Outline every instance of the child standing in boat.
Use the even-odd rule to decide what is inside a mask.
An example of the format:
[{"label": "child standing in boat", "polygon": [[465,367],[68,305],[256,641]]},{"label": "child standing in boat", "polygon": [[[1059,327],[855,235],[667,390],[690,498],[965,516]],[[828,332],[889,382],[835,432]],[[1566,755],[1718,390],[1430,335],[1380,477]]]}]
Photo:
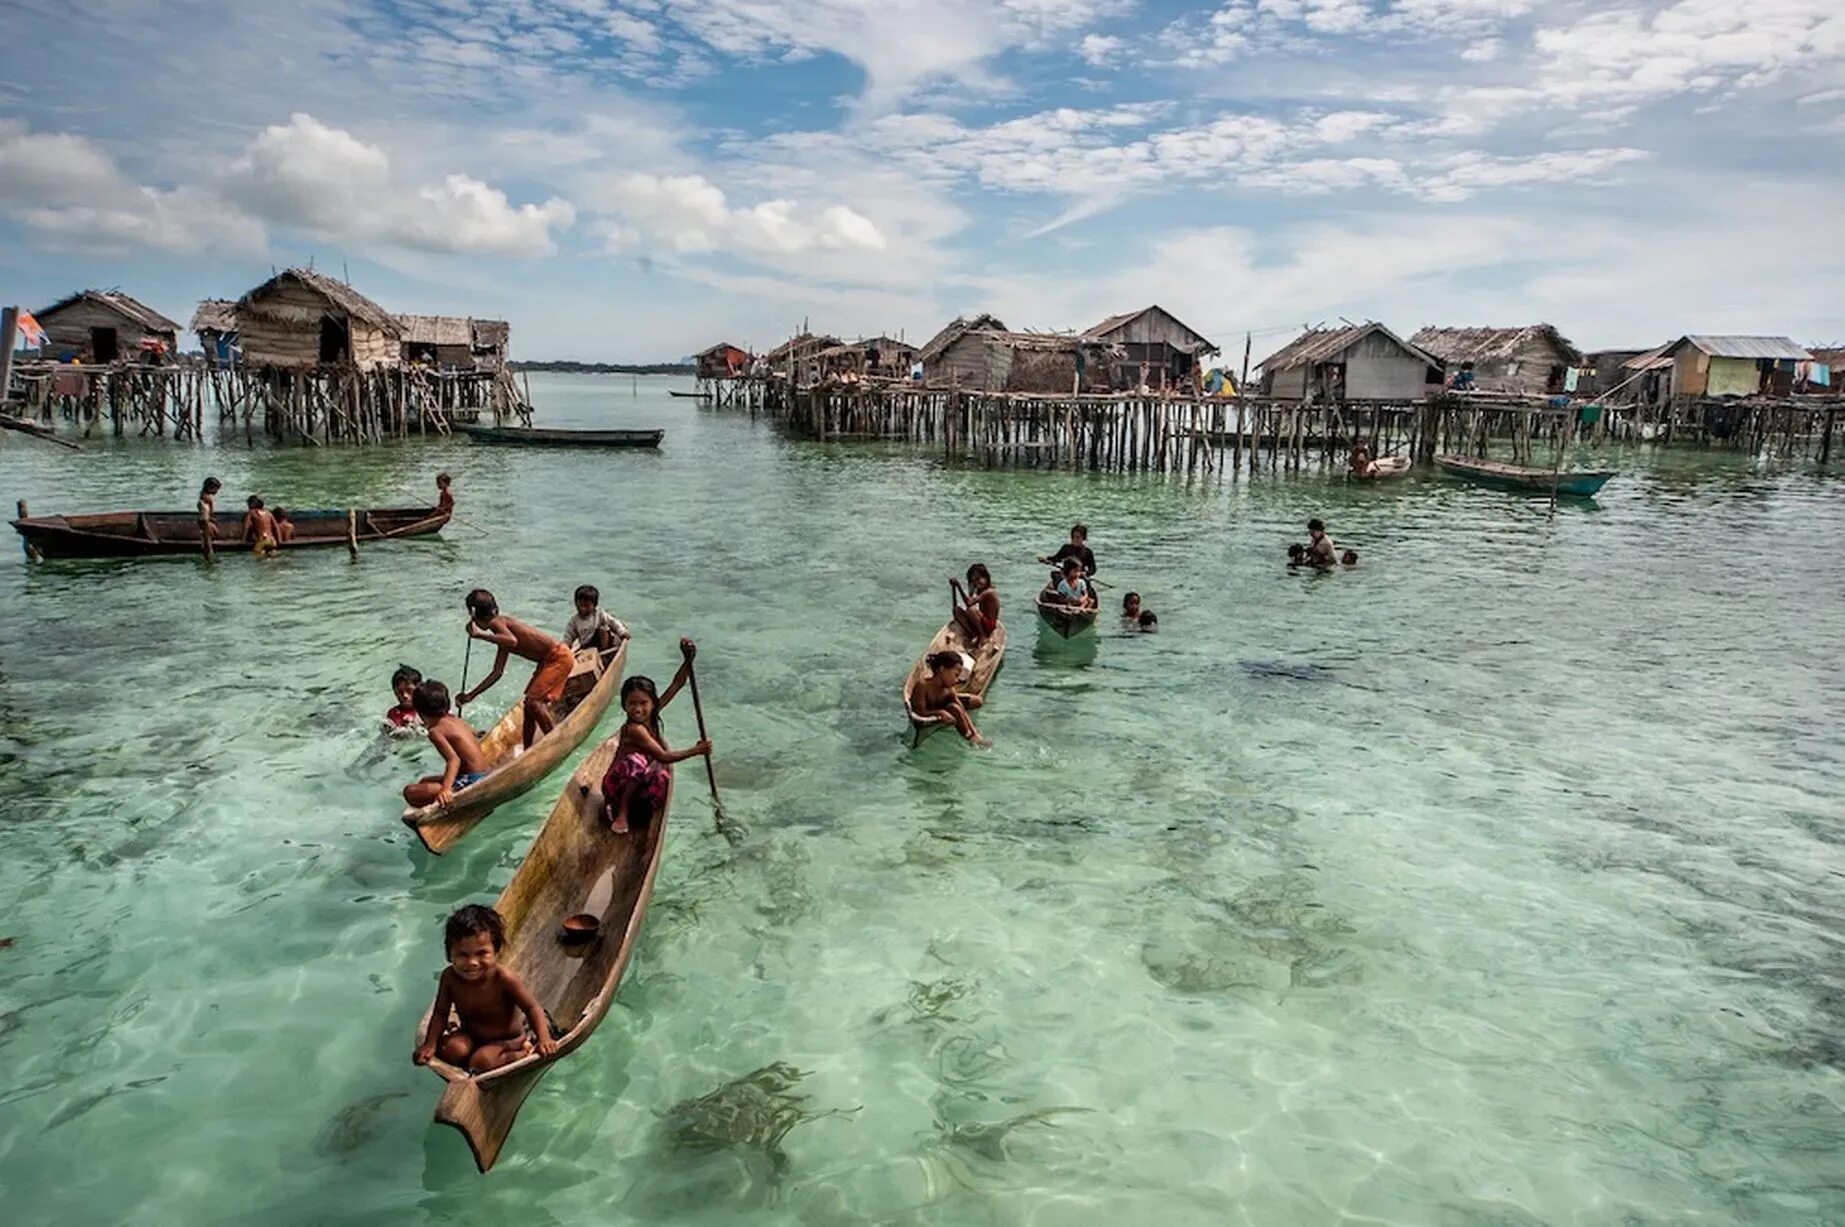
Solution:
[{"label": "child standing in boat", "polygon": [[659,695],[652,679],[639,675],[625,679],[619,696],[627,719],[618,735],[615,755],[601,784],[604,816],[615,834],[628,834],[630,815],[637,796],[646,801],[650,816],[657,815],[670,787],[670,765],[690,758],[710,754],[712,744],[706,739],[683,751],[671,751],[666,747],[658,715],[685,685],[696,651],[694,642],[688,638],[680,640],[684,661],[664,695]]},{"label": "child standing in boat", "polygon": [[437,512],[443,515],[452,515],[455,505],[455,497],[452,492],[452,477],[446,472],[441,472],[435,478],[438,491]]},{"label": "child standing in boat", "polygon": [[405,787],[403,795],[408,805],[419,808],[433,803],[445,806],[451,803],[455,792],[471,785],[487,775],[492,769],[473,729],[458,716],[450,712],[450,693],[445,684],[435,679],[427,679],[416,685],[412,695],[412,705],[417,716],[423,721],[429,740],[443,757],[446,768],[441,775],[425,777]]},{"label": "child standing in boat", "polygon": [[[444,1062],[477,1073],[487,1072],[530,1054],[535,1040],[538,1053],[546,1058],[555,1054],[557,1045],[544,1010],[518,976],[497,961],[505,942],[505,922],[496,910],[482,905],[467,905],[449,916],[445,929],[445,946],[449,964],[442,973],[424,1040],[413,1053],[414,1064],[423,1065],[439,1055]],[[451,1009],[460,1025],[449,1031]]]},{"label": "child standing in boat", "polygon": [[966,661],[962,653],[950,649],[930,654],[926,661],[931,671],[911,691],[911,707],[915,716],[944,716],[970,744],[985,747],[991,744],[975,727],[970,713],[983,705],[982,697],[958,690],[966,671]]},{"label": "child standing in boat", "polygon": [[516,654],[537,664],[524,696],[523,745],[528,749],[536,738],[552,729],[556,722],[550,706],[562,698],[575,662],[574,653],[561,642],[529,624],[500,613],[492,592],[476,588],[465,598],[470,617],[466,630],[469,637],[494,644],[499,650],[490,672],[476,687],[455,698],[462,708],[494,685],[502,677],[509,655]]}]

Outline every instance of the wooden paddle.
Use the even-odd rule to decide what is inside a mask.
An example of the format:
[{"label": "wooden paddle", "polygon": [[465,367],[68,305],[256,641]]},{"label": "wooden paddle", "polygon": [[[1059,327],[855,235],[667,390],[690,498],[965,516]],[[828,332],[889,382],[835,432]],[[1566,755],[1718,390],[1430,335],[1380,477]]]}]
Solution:
[{"label": "wooden paddle", "polygon": [[[733,834],[719,795],[711,755],[707,753],[703,756],[713,803],[714,822],[717,832],[734,845],[740,838],[742,833]],[[700,741],[709,740],[694,666],[694,649],[689,640],[682,639],[681,646],[685,661],[689,684],[692,694]]]},{"label": "wooden paddle", "polygon": [[[470,634],[464,654],[464,667],[460,687],[456,695],[466,694],[467,689],[466,683],[471,660],[471,648],[474,638]],[[458,700],[456,706],[457,715],[459,716],[465,704]]]}]

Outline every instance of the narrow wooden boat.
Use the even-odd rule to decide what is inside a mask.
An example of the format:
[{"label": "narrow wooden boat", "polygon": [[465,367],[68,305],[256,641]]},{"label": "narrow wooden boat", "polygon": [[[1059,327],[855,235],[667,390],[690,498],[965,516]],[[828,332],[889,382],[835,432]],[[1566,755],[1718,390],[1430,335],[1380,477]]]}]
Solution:
[{"label": "narrow wooden boat", "polygon": [[[550,1016],[558,1051],[549,1060],[534,1054],[477,1076],[437,1059],[429,1065],[446,1083],[433,1118],[462,1132],[482,1173],[494,1166],[526,1097],[552,1065],[578,1050],[607,1015],[643,924],[660,863],[673,789],[644,825],[634,819],[632,835],[614,836],[601,819],[600,782],[614,756],[617,738],[611,737],[590,754],[577,769],[495,906],[506,922],[507,940],[498,961],[515,972]],[[582,912],[599,917],[595,938],[572,947],[559,940],[564,919]],[[429,1024],[426,1011],[416,1037],[419,1044]]]},{"label": "narrow wooden boat", "polygon": [[1348,472],[1348,476],[1355,480],[1379,480],[1404,476],[1413,469],[1413,458],[1401,456],[1393,456],[1377,459],[1375,473],[1361,474]]},{"label": "narrow wooden boat", "polygon": [[672,397],[679,398],[706,399],[708,394],[694,391],[690,392],[678,390],[669,390],[668,394]]},{"label": "narrow wooden boat", "polygon": [[[198,517],[191,511],[127,511],[95,514],[38,516],[12,520],[12,526],[45,558],[199,555],[202,551]],[[438,533],[447,523],[450,516],[433,508],[371,508],[351,512],[356,530],[351,536],[360,544]],[[343,509],[290,510],[295,536],[278,546],[281,551],[347,545],[349,538],[349,512]],[[250,552],[252,544],[242,540],[243,511],[219,511],[215,516],[218,533],[213,545],[215,554]]]},{"label": "narrow wooden boat", "polygon": [[494,444],[647,448],[658,448],[664,438],[665,430],[627,429],[569,429],[470,425],[462,428],[474,442]]},{"label": "narrow wooden boat", "polygon": [[928,674],[927,658],[938,651],[953,650],[973,662],[962,682],[962,692],[983,697],[1003,663],[1006,646],[1006,628],[1002,622],[978,649],[970,648],[960,625],[951,621],[939,631],[913,666],[903,686],[903,703],[913,731],[913,745],[920,745],[933,731],[953,725],[945,715],[919,715],[911,704],[913,690]]},{"label": "narrow wooden boat", "polygon": [[1034,599],[1040,619],[1061,637],[1067,639],[1072,638],[1094,627],[1099,610],[1094,607],[1083,609],[1071,606],[1058,599],[1051,589],[1047,588],[1040,591]]},{"label": "narrow wooden boat", "polygon": [[627,640],[608,654],[589,649],[579,651],[553,728],[522,753],[524,704],[517,700],[481,742],[490,765],[489,775],[456,792],[450,806],[406,807],[401,817],[431,853],[443,854],[493,810],[532,789],[588,737],[614,700],[626,661]]},{"label": "narrow wooden boat", "polygon": [[1552,470],[1453,455],[1437,455],[1434,461],[1444,472],[1480,484],[1498,488],[1548,495],[1554,488],[1559,495],[1592,496],[1617,474],[1611,470],[1566,471],[1559,473]]}]

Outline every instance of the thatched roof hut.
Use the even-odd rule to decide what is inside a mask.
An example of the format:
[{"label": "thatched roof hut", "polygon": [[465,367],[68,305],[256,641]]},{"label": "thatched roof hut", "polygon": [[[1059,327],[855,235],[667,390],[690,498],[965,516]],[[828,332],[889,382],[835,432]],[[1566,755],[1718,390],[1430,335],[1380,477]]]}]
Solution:
[{"label": "thatched roof hut", "polygon": [[1536,395],[1563,392],[1568,370],[1583,364],[1583,355],[1552,325],[1542,323],[1523,327],[1424,327],[1411,338],[1411,343],[1444,361],[1451,375],[1465,373],[1465,380],[1481,390]]},{"label": "thatched roof hut", "polygon": [[236,317],[246,362],[253,366],[300,370],[322,365],[351,365],[363,370],[398,365],[402,328],[395,316],[344,283],[310,269],[288,269],[245,294],[236,304]]},{"label": "thatched roof hut", "polygon": [[204,300],[197,306],[188,328],[198,337],[207,361],[215,365],[234,363],[239,356],[239,339],[235,311],[236,303],[232,300]]},{"label": "thatched roof hut", "polygon": [[803,332],[776,347],[763,357],[772,373],[791,378],[796,386],[804,386],[817,382],[819,375],[818,353],[841,344],[840,338],[831,335]]},{"label": "thatched roof hut", "polygon": [[816,357],[822,377],[832,374],[852,374],[899,378],[907,377],[917,353],[916,347],[888,336],[878,336],[838,345],[819,351]]},{"label": "thatched roof hut", "polygon": [[176,350],[180,325],[118,289],[79,291],[33,314],[47,336],[41,352],[59,360],[75,359],[89,364],[142,359],[145,354],[171,354]]},{"label": "thatched roof hut", "polygon": [[489,371],[501,369],[505,363],[510,329],[505,321],[443,316],[402,314],[396,317],[401,329],[401,357],[407,363],[422,363],[448,369]]},{"label": "thatched roof hut", "polygon": [[1420,399],[1441,386],[1443,367],[1439,359],[1396,335],[1381,323],[1371,322],[1337,328],[1310,329],[1261,362],[1261,394],[1268,397],[1317,401]]},{"label": "thatched roof hut", "polygon": [[1111,391],[1113,369],[1126,359],[1123,347],[1076,334],[1004,331],[990,328],[965,328],[937,350],[932,363],[925,358],[925,377],[929,383],[982,391],[1057,394]]},{"label": "thatched roof hut", "polygon": [[1083,336],[1121,346],[1126,356],[1121,368],[1115,372],[1114,381],[1120,387],[1138,386],[1142,378],[1141,369],[1144,365],[1148,384],[1157,387],[1190,382],[1201,358],[1220,352],[1211,341],[1156,304],[1134,311],[1113,315],[1085,330]]},{"label": "thatched roof hut", "polygon": [[924,365],[926,378],[931,375],[933,366],[947,348],[964,334],[971,331],[1007,331],[1005,324],[994,315],[987,313],[982,313],[972,317],[956,317],[920,348],[918,358]]}]

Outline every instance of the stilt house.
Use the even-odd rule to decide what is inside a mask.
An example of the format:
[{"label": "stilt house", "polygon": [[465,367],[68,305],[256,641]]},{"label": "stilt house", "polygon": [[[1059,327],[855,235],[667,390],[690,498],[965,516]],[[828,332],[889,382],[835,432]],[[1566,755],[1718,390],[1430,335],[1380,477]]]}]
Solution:
[{"label": "stilt house", "polygon": [[1156,304],[1134,311],[1111,316],[1084,331],[1084,337],[1121,347],[1124,355],[1112,373],[1113,386],[1121,390],[1139,387],[1143,379],[1153,389],[1192,385],[1201,358],[1218,353],[1218,346]]},{"label": "stilt house", "polygon": [[771,373],[790,378],[798,388],[816,383],[820,377],[818,358],[820,352],[841,344],[840,338],[834,336],[804,332],[784,342],[763,357]]},{"label": "stilt house", "polygon": [[1672,397],[1679,398],[1787,395],[1791,392],[1797,364],[1814,360],[1812,354],[1786,337],[1689,335],[1673,343],[1664,353],[1672,365]]},{"label": "stilt house", "polygon": [[1423,327],[1409,341],[1446,364],[1451,382],[1469,384],[1478,390],[1539,396],[1564,392],[1570,370],[1583,364],[1582,354],[1550,324],[1506,328],[1476,327],[1455,328]]},{"label": "stilt house", "polygon": [[1310,329],[1261,362],[1260,394],[1268,398],[1328,403],[1355,400],[1419,400],[1442,386],[1443,366],[1439,359],[1401,338],[1379,322],[1370,322],[1337,328]]},{"label": "stilt house", "polygon": [[216,367],[227,367],[235,365],[240,355],[239,340],[235,315],[235,302],[231,300],[204,300],[197,307],[188,328],[198,337],[208,365]]},{"label": "stilt house", "polygon": [[43,356],[62,361],[75,360],[92,365],[127,361],[142,361],[151,356],[175,354],[180,325],[120,290],[82,290],[34,313],[47,338],[41,349]]},{"label": "stilt house", "polygon": [[751,359],[747,350],[725,341],[698,353],[694,359],[696,377],[703,379],[725,379],[734,378],[748,371]]},{"label": "stilt house", "polygon": [[503,321],[428,315],[398,315],[397,319],[401,329],[401,357],[404,362],[462,371],[494,371],[504,367],[509,336],[509,325]]},{"label": "stilt house", "polygon": [[236,303],[236,321],[247,365],[301,371],[318,366],[352,366],[363,371],[399,365],[402,329],[396,317],[346,284],[311,269],[288,269],[247,293]]},{"label": "stilt house", "polygon": [[916,347],[890,337],[880,336],[834,346],[820,352],[818,358],[822,378],[832,375],[903,379],[908,377],[917,352]]},{"label": "stilt house", "polygon": [[1111,391],[1114,369],[1126,360],[1123,347],[1078,334],[1007,331],[989,327],[956,327],[952,325],[921,351],[926,381],[935,386],[952,386],[977,391],[1058,394]]}]

